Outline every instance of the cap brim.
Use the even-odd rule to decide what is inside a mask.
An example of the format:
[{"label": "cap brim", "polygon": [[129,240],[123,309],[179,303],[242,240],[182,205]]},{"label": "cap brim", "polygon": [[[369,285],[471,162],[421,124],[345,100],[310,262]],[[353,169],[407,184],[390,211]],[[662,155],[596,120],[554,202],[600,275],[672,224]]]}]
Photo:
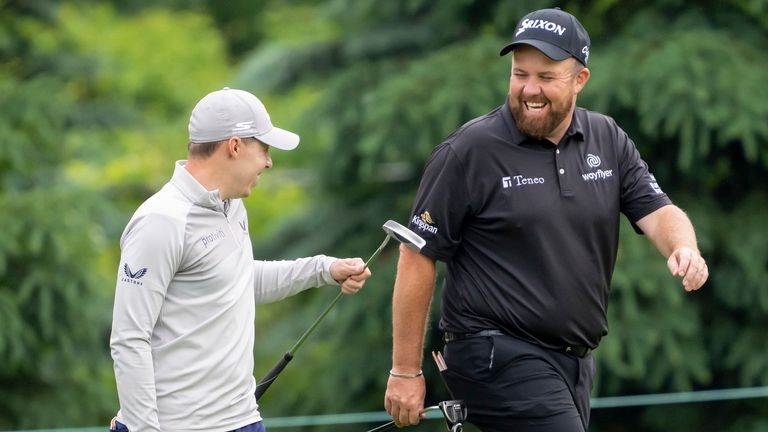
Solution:
[{"label": "cap brim", "polygon": [[299,135],[289,131],[275,127],[273,127],[269,132],[255,137],[269,146],[282,150],[293,150],[298,146],[300,139]]},{"label": "cap brim", "polygon": [[532,46],[543,53],[552,60],[559,61],[572,57],[572,54],[548,42],[535,39],[526,39],[524,40],[519,40],[509,44],[500,50],[500,56],[504,56],[511,51],[517,46],[523,44]]}]

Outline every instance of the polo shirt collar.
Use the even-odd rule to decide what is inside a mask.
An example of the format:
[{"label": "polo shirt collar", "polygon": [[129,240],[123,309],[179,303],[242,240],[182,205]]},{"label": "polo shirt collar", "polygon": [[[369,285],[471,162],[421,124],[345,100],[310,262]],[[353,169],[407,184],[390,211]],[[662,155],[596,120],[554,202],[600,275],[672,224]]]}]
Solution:
[{"label": "polo shirt collar", "polygon": [[171,181],[188,199],[196,205],[221,211],[224,211],[227,207],[226,203],[220,198],[219,190],[208,191],[189,173],[185,167],[187,162],[186,160],[180,160],[176,162],[174,172]]},{"label": "polo shirt collar", "polygon": [[[511,137],[510,142],[515,145],[519,145],[532,138],[531,137],[520,132],[511,114],[508,97],[506,97],[501,111],[501,115],[508,128]],[[564,136],[565,139],[575,138],[583,141],[584,137],[584,128],[582,110],[577,106],[575,110],[569,127]]]}]

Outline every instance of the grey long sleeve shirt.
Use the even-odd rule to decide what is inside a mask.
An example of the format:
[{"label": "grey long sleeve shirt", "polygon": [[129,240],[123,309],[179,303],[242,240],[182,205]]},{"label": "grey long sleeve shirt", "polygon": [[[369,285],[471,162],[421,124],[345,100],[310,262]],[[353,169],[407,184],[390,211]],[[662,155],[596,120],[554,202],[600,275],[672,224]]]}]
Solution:
[{"label": "grey long sleeve shirt", "polygon": [[121,240],[121,257],[118,272],[110,343],[120,403],[118,419],[133,432],[154,431],[228,431],[261,420],[254,394],[256,384],[253,371],[255,304],[279,300],[309,288],[335,283],[330,274],[330,265],[336,259],[322,255],[289,261],[261,261],[253,259],[246,212],[241,200],[222,201],[217,191],[207,191],[184,169],[185,161],[178,161],[171,181],[139,207],[124,230]]}]

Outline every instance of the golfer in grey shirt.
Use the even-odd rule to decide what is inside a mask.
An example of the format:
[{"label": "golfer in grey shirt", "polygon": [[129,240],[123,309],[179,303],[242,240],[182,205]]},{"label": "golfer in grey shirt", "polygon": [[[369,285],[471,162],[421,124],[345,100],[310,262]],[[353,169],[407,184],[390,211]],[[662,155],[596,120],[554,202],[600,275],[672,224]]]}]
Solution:
[{"label": "golfer in grey shirt", "polygon": [[138,208],[121,235],[121,256],[118,270],[110,345],[121,408],[110,427],[119,431],[264,431],[254,393],[256,384],[253,374],[255,305],[276,301],[313,287],[339,283],[343,292],[354,295],[371,275],[360,258],[338,259],[321,255],[288,261],[260,261],[253,258],[246,211],[241,199],[249,195],[263,170],[272,166],[269,149],[293,150],[299,143],[299,135],[274,127],[264,106],[255,96],[245,91],[227,88],[207,94],[194,108],[189,123],[188,161],[177,161],[171,181]]}]

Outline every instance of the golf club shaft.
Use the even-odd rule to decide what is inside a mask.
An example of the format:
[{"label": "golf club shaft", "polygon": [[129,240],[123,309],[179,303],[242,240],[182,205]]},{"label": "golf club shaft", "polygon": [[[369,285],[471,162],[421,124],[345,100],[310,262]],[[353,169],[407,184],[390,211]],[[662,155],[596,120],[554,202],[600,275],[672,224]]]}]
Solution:
[{"label": "golf club shaft", "polygon": [[[257,401],[262,396],[289,362],[292,360],[295,353],[318,325],[340,300],[344,291],[340,291],[322,313],[302,335],[289,351],[285,353],[283,357],[257,384],[255,394]],[[368,267],[369,263],[375,259],[389,242],[390,237],[388,234],[382,243],[365,263],[364,269]]]},{"label": "golf club shaft", "polygon": [[394,420],[389,422],[381,425],[373,429],[368,430],[367,432],[378,432],[392,429],[396,427]]},{"label": "golf club shaft", "polygon": [[[334,307],[343,296],[343,292],[341,290],[321,314],[304,333],[288,352],[292,356],[304,342],[310,334],[314,331],[317,326]],[[364,271],[368,267],[369,263],[377,257],[387,244],[390,238],[388,235],[376,251],[371,256],[365,263]]]},{"label": "golf club shaft", "polygon": [[[368,430],[367,432],[378,432],[392,429],[396,427],[394,420],[389,422],[381,425],[373,429]],[[439,406],[431,406],[422,410],[421,415],[423,415],[431,411],[439,410]]]}]

